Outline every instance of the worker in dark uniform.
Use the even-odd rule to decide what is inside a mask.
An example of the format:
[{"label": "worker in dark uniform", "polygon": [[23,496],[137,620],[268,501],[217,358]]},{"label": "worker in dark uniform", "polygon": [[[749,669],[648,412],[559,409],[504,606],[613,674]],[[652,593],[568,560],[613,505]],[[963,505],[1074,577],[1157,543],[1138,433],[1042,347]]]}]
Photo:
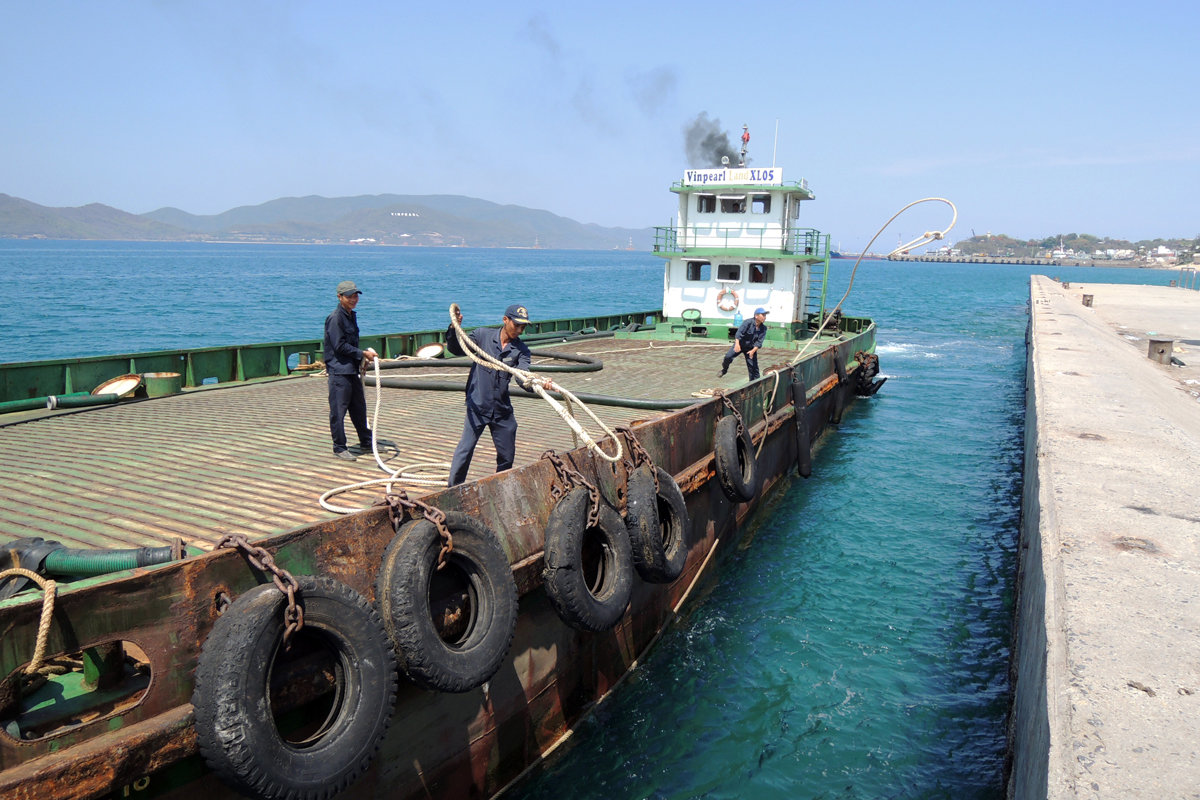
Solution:
[{"label": "worker in dark uniform", "polygon": [[359,349],[359,331],[355,310],[361,292],[353,281],[345,280],[337,285],[338,306],[326,319],[323,345],[325,366],[328,376],[328,390],[330,414],[329,421],[335,457],[350,461],[356,460],[356,456],[348,450],[343,418],[348,413],[358,435],[360,449],[368,453],[372,451],[372,433],[368,425],[364,390],[359,370],[364,357],[371,363],[378,356],[373,348]]},{"label": "worker in dark uniform", "polygon": [[760,375],[757,360],[757,353],[764,343],[767,331],[765,321],[768,312],[765,308],[760,307],[755,310],[754,316],[741,324],[737,330],[733,345],[724,356],[719,376],[724,376],[737,354],[741,353],[745,358],[750,380],[756,380]]},{"label": "worker in dark uniform", "polygon": [[[514,463],[517,426],[509,394],[509,387],[513,374],[473,363],[466,384],[466,417],[462,436],[453,456],[450,470],[449,487],[465,482],[475,447],[484,427],[489,427],[496,452],[497,472],[510,469]],[[507,365],[525,371],[529,369],[531,358],[529,348],[519,338],[529,321],[527,309],[514,303],[505,310],[500,328],[476,328],[468,334],[472,342],[489,355]],[[446,331],[447,348],[457,356],[465,353],[452,324]],[[455,308],[456,319],[461,326],[462,314]]]}]

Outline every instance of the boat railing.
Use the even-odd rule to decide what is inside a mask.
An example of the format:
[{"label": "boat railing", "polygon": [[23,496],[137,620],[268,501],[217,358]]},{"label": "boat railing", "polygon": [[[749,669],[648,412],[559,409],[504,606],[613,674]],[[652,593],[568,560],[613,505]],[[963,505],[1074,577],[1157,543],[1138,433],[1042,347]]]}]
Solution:
[{"label": "boat railing", "polygon": [[754,229],[744,227],[699,229],[693,226],[662,226],[655,228],[655,238],[653,252],[663,255],[696,251],[744,250],[751,249],[776,251],[782,255],[797,256],[819,260],[827,258],[830,237],[810,228],[796,228],[785,230],[775,227],[765,227]]},{"label": "boat railing", "polygon": [[[172,350],[0,364],[0,403],[88,391],[113,378],[126,374],[177,373],[183,388],[284,376],[301,372],[322,358],[322,339],[307,339],[245,345]],[[662,317],[660,309],[638,312],[553,319],[531,322],[524,337],[533,340],[559,333],[612,330],[632,323],[656,322]],[[373,348],[386,358],[412,356],[425,345],[445,342],[444,328],[403,333],[360,336],[360,346]]]}]

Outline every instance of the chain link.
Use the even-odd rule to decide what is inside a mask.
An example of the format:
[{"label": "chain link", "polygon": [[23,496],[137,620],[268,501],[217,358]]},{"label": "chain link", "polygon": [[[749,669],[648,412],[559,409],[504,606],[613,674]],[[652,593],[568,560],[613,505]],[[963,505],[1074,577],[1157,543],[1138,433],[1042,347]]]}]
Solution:
[{"label": "chain link", "polygon": [[422,517],[433,524],[438,532],[443,544],[439,552],[436,570],[444,569],[446,557],[453,552],[453,536],[446,523],[446,513],[419,500],[412,500],[402,487],[398,492],[387,493],[383,499],[375,504],[387,504],[389,512],[389,517],[394,529],[398,530],[407,517],[416,519],[418,510]]},{"label": "chain link", "polygon": [[299,588],[299,583],[288,571],[276,565],[270,552],[260,546],[252,545],[242,534],[227,535],[217,544],[217,548],[233,548],[239,550],[253,567],[263,572],[271,573],[276,586],[287,598],[288,602],[284,614],[285,624],[283,643],[287,648],[291,635],[302,629],[304,623],[303,606],[296,601],[296,592]]},{"label": "chain link", "polygon": [[643,465],[648,465],[654,481],[656,494],[660,489],[656,467],[649,453],[639,442],[630,426],[618,426],[614,430],[626,436],[628,445],[627,450],[633,458],[633,462],[626,461],[626,468],[629,474]]},{"label": "chain link", "polygon": [[551,495],[556,503],[569,492],[572,487],[583,487],[588,490],[589,498],[589,507],[586,524],[589,529],[598,526],[600,507],[600,493],[598,487],[590,482],[578,471],[567,465],[565,461],[551,449],[544,452],[541,457],[549,461],[553,466],[562,487],[557,484],[551,486]]},{"label": "chain link", "polygon": [[745,430],[744,422],[741,414],[739,411],[722,391],[718,389],[713,391],[714,397],[719,397],[737,421],[737,436],[741,437]]}]

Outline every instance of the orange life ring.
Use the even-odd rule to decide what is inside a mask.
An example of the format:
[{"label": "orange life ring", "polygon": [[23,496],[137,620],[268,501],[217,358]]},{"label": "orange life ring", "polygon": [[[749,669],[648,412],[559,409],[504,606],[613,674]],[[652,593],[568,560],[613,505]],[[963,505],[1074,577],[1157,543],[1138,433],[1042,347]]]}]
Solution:
[{"label": "orange life ring", "polygon": [[[717,305],[720,310],[728,312],[735,310],[738,306],[740,301],[737,292],[727,288],[721,290],[717,296]],[[731,304],[724,299],[728,296],[732,297]]]}]

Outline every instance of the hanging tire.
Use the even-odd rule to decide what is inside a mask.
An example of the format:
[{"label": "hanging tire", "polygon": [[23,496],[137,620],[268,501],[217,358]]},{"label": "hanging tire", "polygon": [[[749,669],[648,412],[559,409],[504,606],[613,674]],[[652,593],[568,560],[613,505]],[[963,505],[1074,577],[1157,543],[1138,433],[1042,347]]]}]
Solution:
[{"label": "hanging tire", "polygon": [[[395,656],[378,614],[363,597],[345,585],[326,577],[300,576],[297,598],[304,608],[304,626],[293,634],[287,648],[282,647],[286,598],[273,583],[261,585],[241,595],[217,619],[199,657],[192,700],[199,750],[210,768],[232,788],[253,798],[329,798],[347,787],[368,768],[387,729],[394,709],[397,679]],[[313,685],[321,690],[311,697]]]},{"label": "hanging tire", "polygon": [[442,570],[436,568],[443,542],[434,524],[422,518],[403,525],[386,550],[375,586],[385,628],[394,643],[401,671],[423,688],[449,692],[465,692],[488,681],[501,666],[514,634],[517,617],[517,591],[508,558],[492,531],[464,513],[446,512],[446,523],[453,537],[453,547]]},{"label": "hanging tire", "polygon": [[747,502],[756,496],[759,486],[759,475],[749,431],[744,426],[739,437],[737,419],[732,416],[724,416],[717,422],[714,440],[714,452],[717,477],[722,490],[728,499],[735,502]]},{"label": "hanging tire", "polygon": [[602,502],[596,527],[587,528],[587,519],[590,503],[588,489],[580,487],[574,489],[561,499],[552,511],[546,528],[544,585],[551,604],[564,622],[577,629],[598,632],[612,629],[622,617],[629,603],[633,584],[633,563],[629,538],[623,522],[615,510]]},{"label": "hanging tire", "polygon": [[[626,526],[630,539],[634,565],[643,580],[653,583],[668,583],[676,579],[683,571],[687,555],[686,531],[688,527],[687,511],[683,496],[672,476],[664,470],[657,468],[653,474],[647,464],[631,472],[627,488],[627,503]],[[655,493],[654,474],[658,476],[659,490]]]}]

